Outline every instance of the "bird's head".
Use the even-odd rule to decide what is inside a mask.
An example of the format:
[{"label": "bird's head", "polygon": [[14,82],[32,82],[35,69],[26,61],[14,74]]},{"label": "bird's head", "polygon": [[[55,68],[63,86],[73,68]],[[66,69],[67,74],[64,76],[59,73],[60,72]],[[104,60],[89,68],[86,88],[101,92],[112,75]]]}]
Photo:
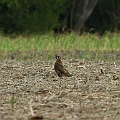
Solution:
[{"label": "bird's head", "polygon": [[53,56],[57,59],[59,59],[61,57],[58,55]]}]

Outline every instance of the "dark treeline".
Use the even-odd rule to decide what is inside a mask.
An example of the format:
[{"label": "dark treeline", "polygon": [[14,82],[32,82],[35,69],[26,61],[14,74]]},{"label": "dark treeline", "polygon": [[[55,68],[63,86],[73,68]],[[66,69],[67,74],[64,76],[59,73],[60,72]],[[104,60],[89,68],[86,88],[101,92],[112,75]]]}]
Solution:
[{"label": "dark treeline", "polygon": [[52,31],[59,33],[64,33],[66,30],[67,32],[74,31],[81,32],[85,31],[90,32],[96,32],[103,33],[106,31],[114,32],[118,32],[120,29],[120,0],[33,0],[0,0],[0,32],[3,33],[7,34],[14,33],[30,33],[35,32],[35,33],[39,32],[43,32]]}]

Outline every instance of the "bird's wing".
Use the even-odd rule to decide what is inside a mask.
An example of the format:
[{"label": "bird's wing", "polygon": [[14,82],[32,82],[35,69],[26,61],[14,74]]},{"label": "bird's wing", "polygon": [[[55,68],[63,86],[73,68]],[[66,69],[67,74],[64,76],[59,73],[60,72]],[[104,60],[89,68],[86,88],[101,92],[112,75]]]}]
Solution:
[{"label": "bird's wing", "polygon": [[56,72],[59,77],[62,77],[62,75],[60,71],[56,69],[55,70]]},{"label": "bird's wing", "polygon": [[61,63],[56,63],[56,68],[63,74],[69,73],[68,72],[65,68]]}]

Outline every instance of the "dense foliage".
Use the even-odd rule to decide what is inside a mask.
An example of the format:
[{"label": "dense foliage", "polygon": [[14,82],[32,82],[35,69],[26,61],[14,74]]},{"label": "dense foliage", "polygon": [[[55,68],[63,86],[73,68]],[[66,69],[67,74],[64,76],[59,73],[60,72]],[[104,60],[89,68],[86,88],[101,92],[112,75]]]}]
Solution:
[{"label": "dense foliage", "polygon": [[116,32],[120,30],[120,0],[100,0],[96,6],[93,12],[89,18],[86,22],[86,26],[90,28],[93,27],[91,28],[96,28],[98,30],[103,33],[103,32],[107,30],[108,31]]},{"label": "dense foliage", "polygon": [[[56,0],[5,0],[0,0],[0,32],[7,33],[13,33],[34,32],[43,32],[56,30],[58,32],[59,30],[64,31],[64,29],[67,30],[74,30],[74,28],[78,20],[78,15],[79,17],[83,9],[83,4],[84,0]],[[94,28],[98,31],[104,32],[105,31],[116,31],[120,30],[120,1],[118,0],[99,0],[94,10],[83,26],[83,28],[87,28],[88,29],[83,29],[88,31],[92,28]]]},{"label": "dense foliage", "polygon": [[45,0],[33,0],[35,1],[29,0],[4,0],[0,1],[0,29],[4,31],[6,33],[11,32],[26,32],[30,31],[35,32],[40,31],[40,32],[53,29],[58,23],[59,15],[62,12],[64,12],[64,7],[61,7],[65,4],[64,0],[49,0],[51,1]]}]

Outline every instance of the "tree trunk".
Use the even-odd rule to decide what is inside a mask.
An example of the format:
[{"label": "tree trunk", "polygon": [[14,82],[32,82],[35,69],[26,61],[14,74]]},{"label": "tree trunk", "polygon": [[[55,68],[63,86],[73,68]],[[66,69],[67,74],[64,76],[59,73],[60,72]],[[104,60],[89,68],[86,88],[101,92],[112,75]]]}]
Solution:
[{"label": "tree trunk", "polygon": [[80,31],[84,25],[84,23],[91,14],[95,6],[99,0],[84,0],[84,3],[82,15],[81,13],[78,19],[78,21],[75,25],[74,30],[79,33]]},{"label": "tree trunk", "polygon": [[70,30],[74,29],[73,28],[73,19],[74,11],[76,0],[73,0],[72,2],[72,6],[70,14]]}]

